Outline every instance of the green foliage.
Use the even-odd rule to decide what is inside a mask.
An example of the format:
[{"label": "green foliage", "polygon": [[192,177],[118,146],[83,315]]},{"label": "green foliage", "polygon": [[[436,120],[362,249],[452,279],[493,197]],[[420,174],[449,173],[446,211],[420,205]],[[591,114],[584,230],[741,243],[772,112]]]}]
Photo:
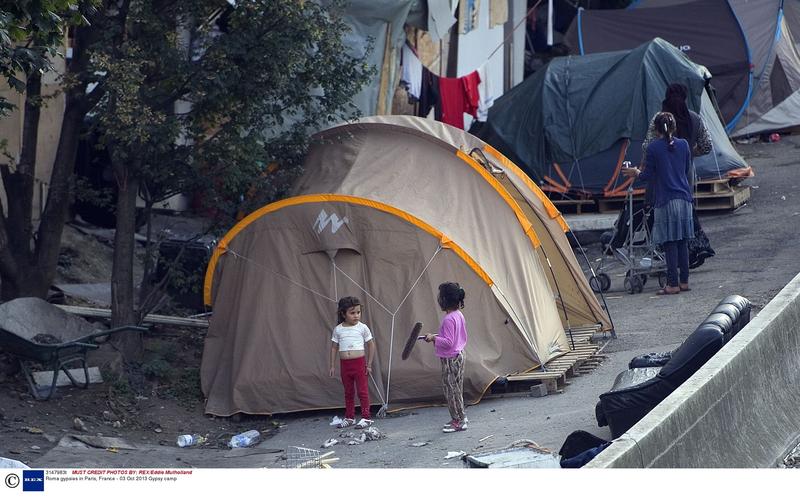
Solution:
[{"label": "green foliage", "polygon": [[203,400],[203,396],[201,388],[200,375],[200,369],[196,367],[187,367],[180,370],[175,378],[166,390],[165,394],[185,404],[193,405]]},{"label": "green foliage", "polygon": [[134,391],[126,376],[117,374],[109,369],[104,368],[101,372],[106,382],[109,386],[109,396],[115,398],[128,398],[134,396]]},{"label": "green foliage", "polygon": [[164,380],[169,379],[172,373],[172,368],[169,362],[162,358],[156,358],[142,364],[141,369],[146,378],[151,379]]},{"label": "green foliage", "polygon": [[[144,197],[155,202],[181,192],[201,192],[207,203],[228,214],[235,214],[243,197],[249,190],[261,202],[275,198],[284,184],[292,178],[311,131],[357,114],[350,101],[371,74],[362,59],[348,56],[341,38],[348,28],[341,18],[339,1],[325,8],[316,3],[291,0],[242,0],[232,7],[222,0],[131,0],[128,11],[109,15],[110,23],[103,42],[94,47],[92,74],[102,74],[104,97],[94,110],[96,130],[116,165],[123,165],[126,173],[142,179]],[[280,165],[279,173],[265,175],[266,166],[272,164]]]},{"label": "green foliage", "polygon": [[[92,9],[95,2],[84,0],[5,0],[0,11],[0,73],[11,88],[22,93],[26,85],[25,78],[32,73],[52,70],[52,58],[62,55],[60,51],[64,43],[67,26],[85,23],[86,19],[83,15],[84,9]],[[14,107],[4,98],[0,96],[0,117]]]},{"label": "green foliage", "polygon": [[75,198],[98,207],[109,208],[114,208],[113,201],[113,191],[109,188],[100,188],[93,186],[85,177],[76,177],[74,183]]},{"label": "green foliage", "polygon": [[148,344],[146,360],[141,364],[141,373],[149,380],[159,384],[155,389],[160,397],[176,399],[183,403],[193,404],[203,399],[200,384],[200,374],[198,366],[183,366],[186,357],[180,356],[178,343],[172,341],[153,341]]}]

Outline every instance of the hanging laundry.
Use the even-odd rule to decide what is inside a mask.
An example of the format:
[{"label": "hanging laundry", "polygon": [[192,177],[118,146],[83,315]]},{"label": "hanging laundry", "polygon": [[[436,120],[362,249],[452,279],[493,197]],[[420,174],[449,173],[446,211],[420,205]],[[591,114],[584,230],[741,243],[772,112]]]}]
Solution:
[{"label": "hanging laundry", "polygon": [[439,87],[439,78],[425,67],[422,66],[421,88],[417,112],[417,115],[421,117],[427,117],[433,107],[434,109],[434,118],[441,121],[441,111]]},{"label": "hanging laundry", "polygon": [[422,82],[422,64],[410,46],[407,43],[402,46],[402,67],[401,82],[406,87],[408,94],[417,101],[420,97]]},{"label": "hanging laundry", "polygon": [[441,121],[456,127],[460,129],[464,129],[464,113],[466,112],[476,117],[478,106],[478,85],[480,82],[480,78],[476,70],[471,73],[461,78],[439,78],[439,83],[441,107]]},{"label": "hanging laundry", "polygon": [[496,26],[504,24],[508,19],[508,0],[490,0],[489,9],[489,27],[490,29]]},{"label": "hanging laundry", "polygon": [[479,122],[487,122],[489,109],[493,105],[494,97],[487,71],[487,64],[485,64],[478,69],[478,74],[480,78],[480,83],[478,86],[478,92],[479,96],[478,109],[476,117]]},{"label": "hanging laundry", "polygon": [[478,28],[478,19],[480,3],[480,0],[460,0],[459,7],[459,33],[464,34]]},{"label": "hanging laundry", "polygon": [[476,117],[479,106],[480,97],[478,88],[481,81],[478,71],[474,71],[461,78],[466,100],[466,105],[465,112],[470,114],[474,117]]},{"label": "hanging laundry", "polygon": [[454,15],[455,8],[451,4],[451,0],[427,0],[428,12],[428,33],[434,41],[446,38],[452,25],[457,21]]}]

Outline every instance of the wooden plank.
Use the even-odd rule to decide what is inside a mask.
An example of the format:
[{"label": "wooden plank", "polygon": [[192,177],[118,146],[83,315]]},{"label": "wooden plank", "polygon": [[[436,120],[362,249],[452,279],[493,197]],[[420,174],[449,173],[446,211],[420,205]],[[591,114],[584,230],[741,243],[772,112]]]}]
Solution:
[{"label": "wooden plank", "polygon": [[563,375],[563,372],[543,372],[541,373],[529,373],[524,375],[518,376],[511,376],[507,377],[507,381],[518,381],[536,379],[544,380],[557,378]]},{"label": "wooden plank", "polygon": [[698,193],[702,192],[719,193],[733,191],[733,186],[730,179],[726,178],[727,179],[706,180],[700,181],[696,183],[696,189]]},{"label": "wooden plank", "polygon": [[[153,314],[149,314],[143,319],[144,323],[159,324],[204,328],[208,328],[208,320],[203,319],[189,318]],[[111,319],[111,310],[109,309],[62,305],[55,305],[63,310],[78,315],[88,317],[95,317]]]},{"label": "wooden plank", "polygon": [[560,200],[553,200],[553,202],[560,212],[568,214],[581,214],[585,212],[595,211],[595,203],[593,200],[581,199],[562,199]]},{"label": "wooden plank", "polygon": [[[621,210],[628,200],[625,196],[620,196],[622,197],[597,199],[598,208],[599,212],[604,213],[617,212]],[[642,194],[633,196],[633,201],[636,202],[643,200],[644,196]]]},{"label": "wooden plank", "polygon": [[548,393],[560,393],[563,391],[558,388],[558,384],[556,380],[554,379],[549,379],[542,382],[547,386]]},{"label": "wooden plank", "polygon": [[[54,371],[40,371],[38,372],[33,372],[33,378],[35,383],[40,386],[45,386],[49,387],[52,383]],[[102,376],[98,367],[89,367],[88,370],[90,384],[101,383],[103,382]],[[74,369],[69,369],[70,374],[81,384],[85,379],[83,368],[76,368]],[[60,371],[57,380],[56,386],[64,386],[72,384],[67,375],[62,371]]]},{"label": "wooden plank", "polygon": [[733,188],[732,192],[724,194],[697,194],[695,197],[697,201],[697,210],[731,210],[736,208],[748,201],[751,195],[751,190],[750,186],[738,186]]}]

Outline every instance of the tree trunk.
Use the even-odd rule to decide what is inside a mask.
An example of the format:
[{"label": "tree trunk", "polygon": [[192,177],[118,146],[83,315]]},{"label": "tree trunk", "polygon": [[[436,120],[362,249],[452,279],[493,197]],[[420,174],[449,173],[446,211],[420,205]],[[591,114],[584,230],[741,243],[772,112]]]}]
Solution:
[{"label": "tree trunk", "polygon": [[5,165],[2,170],[2,177],[7,199],[8,217],[1,222],[0,247],[0,277],[2,284],[0,291],[0,298],[7,300],[22,296],[46,297],[49,284],[35,263],[34,246],[33,205],[40,110],[41,74],[37,72],[28,77],[26,84],[25,106],[19,162],[13,169]]},{"label": "tree trunk", "polygon": [[28,77],[26,85],[23,126],[21,140],[20,160],[10,178],[12,191],[9,200],[9,230],[12,237],[11,241],[12,249],[18,253],[30,254],[33,240],[32,209],[38,140],[38,131],[40,118],[41,94],[41,76],[38,71]]},{"label": "tree trunk", "polygon": [[7,277],[3,276],[2,287],[0,293],[0,300],[6,301],[21,297],[33,297],[46,298],[49,283],[43,279],[41,269],[34,266],[26,265],[19,265],[15,273],[14,277]]},{"label": "tree trunk", "polygon": [[[0,279],[2,283],[0,298],[7,300],[23,296],[33,296],[45,298],[56,273],[62,233],[71,197],[71,183],[81,128],[83,120],[91,105],[86,94],[86,83],[71,85],[65,92],[65,110],[52,172],[49,182],[46,202],[34,242],[32,217],[36,150],[38,132],[39,108],[32,96],[40,96],[41,80],[37,77],[28,79],[26,105],[19,167],[16,173],[24,173],[18,176],[3,168],[3,181],[7,196],[9,209],[7,219],[0,219]],[[91,31],[92,27],[78,27],[76,31],[73,57],[67,64],[67,74],[77,75],[85,71],[89,56],[87,48],[92,38],[100,34]],[[90,99],[98,100],[101,90],[96,89]]]},{"label": "tree trunk", "polygon": [[[128,168],[124,164],[114,163],[114,170],[118,188],[118,193],[111,288],[112,306],[112,326],[134,325],[138,323],[135,307],[133,268],[135,241],[134,237],[135,233],[136,199],[138,193],[139,179],[129,174]],[[114,339],[117,349],[121,352],[126,363],[135,362],[141,362],[143,354],[143,341],[140,333],[119,333]]]},{"label": "tree trunk", "polygon": [[[70,86],[65,92],[65,110],[45,206],[39,227],[36,254],[37,266],[42,273],[43,280],[49,285],[55,277],[64,225],[67,220],[68,211],[72,198],[72,182],[79,141],[84,119],[95,101],[100,98],[102,90],[96,87],[90,96],[86,94],[87,82],[83,82]],[[99,34],[99,29],[91,27],[80,27],[75,30],[75,44],[72,58],[67,65],[67,74],[80,75],[86,71],[90,56],[88,47]]]}]

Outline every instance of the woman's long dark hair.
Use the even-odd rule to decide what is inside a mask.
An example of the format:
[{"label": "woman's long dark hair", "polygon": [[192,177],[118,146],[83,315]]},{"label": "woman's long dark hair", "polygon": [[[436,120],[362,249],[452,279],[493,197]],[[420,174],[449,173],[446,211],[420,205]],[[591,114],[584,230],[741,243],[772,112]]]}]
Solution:
[{"label": "woman's long dark hair", "polygon": [[440,308],[444,311],[459,309],[464,309],[465,290],[457,283],[453,282],[446,282],[439,285],[439,292],[437,300]]},{"label": "woman's long dark hair", "polygon": [[686,101],[688,94],[687,88],[683,84],[673,83],[668,86],[665,94],[665,98],[662,102],[662,106],[661,111],[671,113],[675,119],[676,127],[675,135],[680,138],[690,140],[691,128],[691,119]]},{"label": "woman's long dark hair", "polygon": [[674,139],[674,135],[676,128],[676,122],[674,116],[668,112],[660,112],[655,117],[654,122],[655,128],[664,138],[668,145],[670,151],[675,149]]}]

